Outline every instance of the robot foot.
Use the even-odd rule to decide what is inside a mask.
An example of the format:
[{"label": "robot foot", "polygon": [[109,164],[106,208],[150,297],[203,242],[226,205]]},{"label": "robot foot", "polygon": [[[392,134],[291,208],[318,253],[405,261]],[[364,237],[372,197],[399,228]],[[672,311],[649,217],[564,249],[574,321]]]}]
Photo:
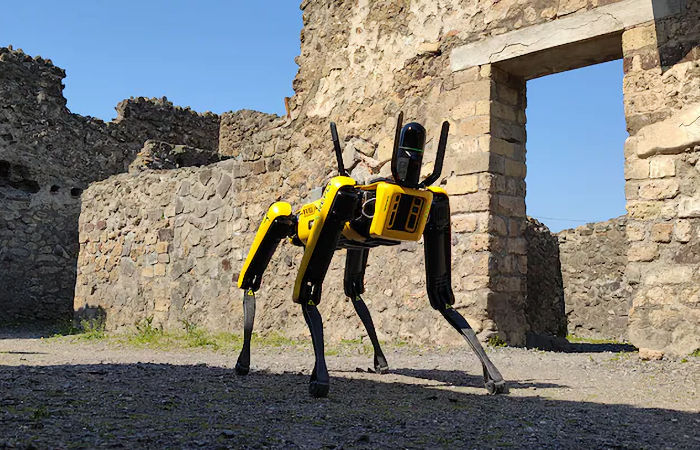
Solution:
[{"label": "robot foot", "polygon": [[389,368],[386,359],[383,354],[376,354],[374,357],[374,368],[375,372],[379,374],[383,374],[388,373]]},{"label": "robot foot", "polygon": [[329,390],[329,383],[327,382],[323,383],[318,381],[311,381],[309,385],[309,392],[313,398],[322,398],[327,397]]},{"label": "robot foot", "polygon": [[242,376],[248,375],[249,371],[249,367],[248,365],[244,365],[239,361],[238,361],[235,366],[235,371],[237,375]]},{"label": "robot foot", "polygon": [[510,391],[505,381],[502,380],[497,382],[490,380],[485,383],[485,387],[489,395],[506,394]]}]

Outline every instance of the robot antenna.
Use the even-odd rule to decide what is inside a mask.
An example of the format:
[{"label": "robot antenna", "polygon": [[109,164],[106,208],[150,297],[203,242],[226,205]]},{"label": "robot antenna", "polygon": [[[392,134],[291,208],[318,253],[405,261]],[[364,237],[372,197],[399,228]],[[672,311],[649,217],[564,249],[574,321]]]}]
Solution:
[{"label": "robot antenna", "polygon": [[395,181],[400,179],[398,172],[397,162],[395,157],[392,155],[396,155],[398,150],[401,133],[403,118],[403,112],[400,112],[397,120],[397,124],[395,136],[394,146],[392,154],[391,169],[392,175]]},{"label": "robot antenna", "polygon": [[348,176],[348,174],[344,167],[342,151],[339,140],[336,124],[333,122],[330,123],[331,135],[337,161],[339,174],[342,176]]},{"label": "robot antenna", "polygon": [[442,125],[441,133],[437,150],[435,162],[433,171],[421,184],[422,187],[428,186],[435,182],[439,178],[441,174],[445,152],[449,130],[450,125],[448,121],[444,121]]}]

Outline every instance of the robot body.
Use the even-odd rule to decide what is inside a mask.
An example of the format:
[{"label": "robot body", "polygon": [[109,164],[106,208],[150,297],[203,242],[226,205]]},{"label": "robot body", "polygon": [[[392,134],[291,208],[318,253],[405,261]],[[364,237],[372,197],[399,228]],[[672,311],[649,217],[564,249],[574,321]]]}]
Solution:
[{"label": "robot body", "polygon": [[350,298],[373,344],[375,371],[384,373],[389,368],[380,347],[369,311],[361,296],[364,292],[364,275],[369,250],[380,245],[391,246],[424,238],[427,289],[430,302],[467,341],[482,362],[486,388],[491,393],[505,392],[507,388],[501,375],[485,354],[473,331],[463,317],[452,308],[454,297],[451,286],[451,241],[449,199],[443,188],[428,186],[438,178],[442,167],[449,125],[444,122],[433,173],[422,182],[418,183],[426,132],[420,124],[411,123],[402,128],[400,114],[398,122],[391,168],[393,179],[380,179],[361,186],[345,173],[335,124],[330,124],[340,175],[331,179],[324,191],[321,199],[306,204],[294,215],[290,203],[276,202],[269,208],[258,230],[239,277],[238,286],[244,290],[244,345],[235,368],[238,374],[247,374],[249,370],[250,346],[255,310],[255,292],[259,289],[263,273],[280,242],[287,237],[292,244],[305,248],[295,283],[292,300],[299,304],[311,333],[316,360],[310,383],[310,393],[316,397],[326,396],[329,389],[329,378],[324,357],[322,319],[316,307],[321,299],[322,285],[335,250],[347,248],[344,282],[344,293]]}]

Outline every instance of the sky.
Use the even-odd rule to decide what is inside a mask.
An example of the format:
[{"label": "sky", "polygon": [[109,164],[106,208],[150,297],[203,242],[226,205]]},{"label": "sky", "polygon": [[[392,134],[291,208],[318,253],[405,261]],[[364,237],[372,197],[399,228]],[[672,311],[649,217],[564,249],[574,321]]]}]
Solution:
[{"label": "sky", "polygon": [[[12,45],[33,56],[48,58],[67,71],[64,94],[71,112],[110,120],[116,116],[114,108],[119,101],[132,96],[159,97],[165,96],[175,104],[218,113],[245,108],[280,114],[285,113],[283,97],[293,95],[292,82],[298,68],[293,59],[300,53],[299,35],[302,25],[299,1],[289,0],[202,0],[197,2],[182,0],[117,1],[89,0],[4,0],[0,23],[0,46]],[[622,99],[622,63],[616,61],[528,81],[527,104],[527,213],[545,223],[554,231],[624,215],[623,144],[626,136]]]},{"label": "sky", "polygon": [[298,68],[293,59],[300,53],[299,35],[302,25],[299,2],[291,0],[246,1],[204,0],[199,1],[173,0],[60,0],[3,0],[0,18],[0,46],[11,44],[33,56],[40,55],[67,71],[64,94],[71,112],[110,120],[116,116],[114,108],[119,101],[132,96],[159,97],[165,96],[175,104],[191,106],[194,110],[218,113],[245,108],[280,114],[285,112],[284,97],[293,95],[292,82]]},{"label": "sky", "polygon": [[526,202],[527,214],[538,219],[554,231],[580,226],[588,222],[602,221],[625,214],[624,177],[624,143],[627,136],[622,94],[623,62],[619,60],[531,80],[527,84],[527,174],[526,178],[527,188]]}]

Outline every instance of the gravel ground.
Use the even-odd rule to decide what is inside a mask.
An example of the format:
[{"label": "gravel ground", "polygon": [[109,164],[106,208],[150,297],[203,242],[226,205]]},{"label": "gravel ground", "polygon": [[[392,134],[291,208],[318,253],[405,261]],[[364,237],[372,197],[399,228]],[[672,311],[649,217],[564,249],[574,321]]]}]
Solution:
[{"label": "gravel ground", "polygon": [[587,448],[700,448],[700,359],[642,362],[635,353],[605,353],[606,346],[582,345],[579,353],[556,353],[511,348],[489,349],[490,356],[509,382],[510,395],[488,396],[483,388],[478,360],[465,348],[432,351],[401,347],[385,349],[392,372],[381,376],[370,372],[371,356],[352,352],[327,358],[332,380],[328,399],[311,399],[307,393],[308,374],[313,362],[312,347],[253,348],[252,374],[238,378],[232,369],[237,355],[201,349],[157,350],[119,346],[110,341],[81,341],[69,338],[38,339],[27,336],[0,334],[0,448],[91,448],[95,447],[244,448],[286,447],[291,448],[423,448],[485,448],[508,447]]}]

